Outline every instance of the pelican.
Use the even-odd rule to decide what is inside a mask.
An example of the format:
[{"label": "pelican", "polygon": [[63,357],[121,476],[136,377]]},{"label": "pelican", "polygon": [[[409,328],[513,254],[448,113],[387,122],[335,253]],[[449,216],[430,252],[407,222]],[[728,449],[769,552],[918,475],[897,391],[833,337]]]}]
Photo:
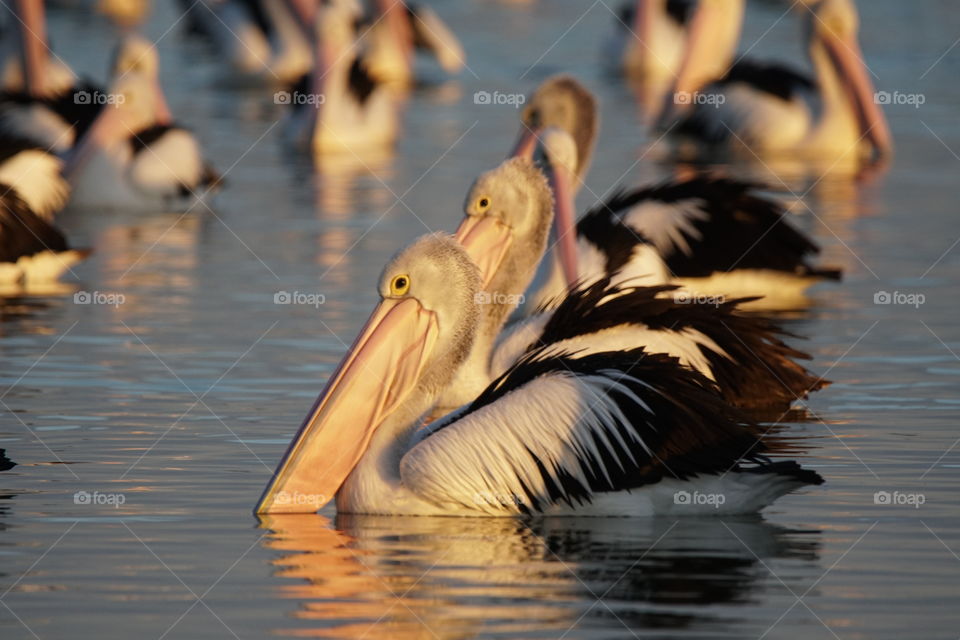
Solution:
[{"label": "pelican", "polygon": [[310,150],[317,154],[363,153],[388,147],[395,141],[398,127],[397,106],[393,92],[368,72],[364,59],[360,57],[354,37],[355,12],[341,1],[319,7],[311,16],[309,11],[303,11],[301,19],[312,21],[303,26],[311,36],[315,52],[315,64],[310,76],[291,93],[291,112],[285,125],[285,136],[293,145]]},{"label": "pelican", "polygon": [[7,287],[13,285],[24,287],[53,283],[66,271],[89,255],[91,251],[84,249],[71,249],[63,234],[50,222],[32,208],[30,199],[17,189],[15,185],[4,181],[4,167],[0,165],[0,286]]},{"label": "pelican", "polygon": [[[820,158],[881,160],[892,154],[892,140],[885,117],[874,99],[874,89],[858,43],[858,14],[853,0],[808,0],[801,4],[809,57],[815,74],[815,82],[786,66],[744,60],[737,63],[720,79],[697,92],[669,129],[682,153],[690,143],[710,151],[731,151],[747,155],[790,154]],[[711,38],[702,38],[692,43],[676,83],[678,95],[702,89],[698,84],[700,62],[711,55]],[[666,112],[665,126],[678,114]]]},{"label": "pelican", "polygon": [[0,88],[4,91],[39,96],[62,93],[72,88],[77,79],[70,67],[61,59],[50,60],[50,52],[46,40],[45,12],[43,3],[26,0],[18,0],[4,6],[4,10],[9,12],[12,19],[7,22],[16,32],[4,38],[3,52],[0,68]]},{"label": "pelican", "polygon": [[27,0],[19,0],[9,9],[19,27],[20,50],[12,55],[8,53],[2,69],[3,91],[0,95],[0,131],[13,135],[25,136],[50,149],[63,152],[70,148],[95,117],[100,107],[93,98],[101,90],[88,82],[79,82],[67,65],[60,58],[50,59],[51,53],[46,41],[46,30],[43,3]]},{"label": "pelican", "polygon": [[691,82],[705,82],[721,76],[733,61],[740,35],[745,7],[745,0],[633,0],[621,8],[616,20],[614,34],[605,46],[604,56],[610,66],[626,73],[639,89],[642,105],[655,118],[666,94],[674,84],[692,42],[709,36],[712,45],[708,55],[704,56],[695,67],[697,77],[690,77]]},{"label": "pelican", "polygon": [[61,174],[63,163],[59,156],[32,141],[25,138],[0,134],[0,182],[9,188],[13,188],[33,213],[47,222],[52,222],[54,215],[66,205],[70,194],[70,186]]},{"label": "pelican", "polygon": [[[458,241],[439,233],[421,239],[395,256],[383,270],[378,289],[381,300],[299,430],[257,505],[257,513],[313,512],[335,497],[338,512],[395,515],[514,516],[526,514],[603,516],[643,516],[699,512],[717,514],[756,512],[780,496],[805,485],[822,483],[822,477],[792,461],[771,462],[764,454],[775,449],[711,391],[704,377],[665,356],[634,350],[593,354],[576,359],[563,352],[537,351],[522,359],[468,405],[422,429],[420,420],[468,354],[479,321],[475,296],[482,291],[480,272]],[[723,495],[723,503],[691,510],[678,496],[682,491]]]},{"label": "pelican", "polygon": [[[466,198],[464,219],[455,235],[480,268],[484,290],[477,302],[481,305],[479,325],[470,354],[436,403],[433,413],[438,416],[470,401],[493,380],[529,352],[544,345],[582,355],[598,352],[642,347],[648,352],[661,352],[694,369],[716,384],[726,400],[736,406],[783,411],[793,402],[829,384],[794,362],[810,356],[787,346],[780,338],[787,334],[765,318],[738,314],[739,300],[711,303],[679,298],[676,286],[640,287],[606,276],[576,287],[553,305],[503,330],[506,319],[527,287],[543,253],[554,214],[550,186],[542,173],[523,158],[513,158],[477,179]],[[570,176],[547,165],[554,191],[564,192]]]},{"label": "pelican", "polygon": [[159,60],[154,46],[139,36],[127,36],[119,46],[114,63],[114,81],[107,96],[109,100],[77,144],[68,155],[64,171],[74,190],[72,204],[82,208],[103,207],[146,209],[182,205],[191,197],[201,197],[219,184],[219,177],[203,160],[198,142],[191,132],[174,124],[159,82]]},{"label": "pelican", "polygon": [[363,40],[366,48],[365,58],[371,75],[379,81],[394,85],[406,85],[412,83],[414,72],[414,54],[417,49],[431,53],[446,72],[452,74],[461,70],[465,64],[465,55],[462,46],[452,31],[432,9],[422,4],[413,5],[401,0],[374,0],[375,10],[370,18],[361,24],[359,37]]},{"label": "pelican", "polygon": [[215,47],[225,58],[230,70],[229,83],[242,86],[285,86],[293,83],[310,71],[312,60],[311,45],[302,30],[294,7],[286,0],[232,0],[220,1],[202,0],[198,2],[189,2],[185,8],[194,28],[209,37]]},{"label": "pelican", "polygon": [[802,293],[816,282],[840,279],[839,269],[817,267],[808,260],[820,250],[815,243],[791,225],[781,204],[755,194],[756,185],[734,180],[701,176],[671,181],[657,186],[616,192],[573,225],[574,200],[590,160],[598,126],[596,100],[575,79],[565,76],[547,80],[530,98],[522,116],[522,126],[512,154],[532,159],[539,152],[542,161],[551,164],[550,173],[565,172],[572,177],[564,191],[555,192],[557,206],[555,248],[543,262],[523,307],[529,311],[558,300],[568,286],[606,276],[635,284],[657,285],[671,283],[682,285],[692,296],[765,297],[747,302],[749,308],[766,310],[794,308],[808,302]]}]

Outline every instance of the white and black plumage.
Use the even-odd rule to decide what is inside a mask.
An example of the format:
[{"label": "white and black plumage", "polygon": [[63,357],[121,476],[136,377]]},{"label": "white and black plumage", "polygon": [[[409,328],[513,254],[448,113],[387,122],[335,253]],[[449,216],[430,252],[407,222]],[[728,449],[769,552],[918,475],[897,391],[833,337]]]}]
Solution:
[{"label": "white and black plumage", "polygon": [[523,158],[514,158],[480,177],[471,188],[465,204],[466,217],[456,235],[480,268],[484,284],[478,330],[469,355],[448,387],[440,394],[434,414],[441,414],[465,403],[532,348],[548,346],[580,355],[642,347],[648,352],[668,354],[712,380],[729,403],[743,407],[784,410],[794,401],[827,384],[795,362],[810,357],[786,345],[781,338],[789,336],[775,324],[758,316],[743,316],[737,308],[749,300],[735,299],[717,303],[694,299],[678,299],[676,286],[644,287],[611,284],[611,275],[569,291],[563,286],[552,308],[540,309],[531,317],[503,328],[521,293],[526,289],[545,248],[553,214],[548,180]]},{"label": "white and black plumage", "polygon": [[[864,160],[881,160],[892,153],[892,140],[886,120],[875,99],[875,91],[861,53],[857,37],[859,19],[853,0],[805,0],[801,8],[810,61],[815,73],[814,79],[780,64],[740,61],[714,82],[704,87],[697,85],[698,95],[664,116],[661,126],[667,126],[681,154],[714,156],[718,153],[735,152],[746,157],[791,154],[811,159],[844,160],[854,164]],[[697,51],[690,54],[677,83],[685,83],[706,53]]]},{"label": "white and black plumage", "polygon": [[74,265],[88,256],[91,251],[71,249],[62,233],[48,221],[33,211],[27,201],[11,186],[0,181],[0,285],[7,286],[14,285],[26,287],[53,282]]},{"label": "white and black plumage", "polygon": [[291,107],[284,128],[285,138],[292,146],[318,154],[362,154],[390,148],[398,133],[398,105],[394,92],[369,71],[366,59],[362,57],[354,33],[355,11],[342,3],[319,7],[314,16],[305,15],[303,19],[312,21],[302,26],[309,35],[315,52],[313,69],[292,91]]},{"label": "white and black plumage", "polygon": [[734,180],[703,177],[672,181],[656,187],[619,192],[571,228],[573,198],[583,178],[598,127],[596,101],[585,98],[591,94],[574,79],[566,76],[561,83],[549,79],[532,97],[524,113],[520,136],[514,154],[537,160],[576,177],[565,193],[555,193],[557,211],[556,224],[562,225],[548,258],[544,261],[524,306],[532,310],[558,298],[566,286],[619,272],[614,281],[633,279],[630,284],[662,284],[677,281],[695,294],[741,297],[765,296],[763,300],[751,302],[753,308],[773,309],[790,308],[806,303],[802,292],[819,280],[839,278],[837,269],[820,269],[806,262],[818,250],[815,244],[787,222],[783,206],[755,194],[756,186]]},{"label": "white and black plumage", "polygon": [[359,19],[357,23],[357,36],[361,41],[367,66],[372,76],[379,81],[394,85],[409,85],[414,79],[414,52],[421,51],[431,54],[447,73],[457,73],[465,64],[465,54],[462,46],[452,31],[430,7],[424,4],[410,3],[403,0],[373,0],[374,11],[368,16]]},{"label": "white and black plumage", "polygon": [[[618,191],[590,210],[577,222],[578,274],[585,283],[608,276],[615,282],[655,285],[676,282],[691,296],[764,297],[749,304],[752,309],[784,309],[805,303],[804,291],[817,282],[841,279],[841,269],[816,266],[811,260],[820,248],[787,219],[788,214],[778,202],[756,194],[756,185],[726,178],[700,176],[644,188]],[[534,305],[546,304],[561,293],[566,285],[560,269],[554,264],[552,273],[531,299]]]},{"label": "white and black plumage", "polygon": [[312,50],[289,3],[284,0],[233,0],[219,1],[202,0],[183,3],[189,32],[203,35],[213,46],[230,69],[222,78],[223,84],[245,86],[284,86],[292,83],[310,70],[312,63]]},{"label": "white and black plumage", "polygon": [[51,53],[46,41],[46,29],[43,2],[15,2],[9,8],[17,32],[10,40],[20,42],[19,50],[8,52],[3,64],[3,81],[0,93],[0,132],[12,135],[26,136],[47,148],[60,152],[69,149],[95,117],[100,107],[95,95],[101,90],[89,82],[79,81],[60,58],[51,59]]},{"label": "white and black plumage", "polygon": [[690,80],[694,83],[701,83],[720,77],[733,61],[741,29],[745,4],[743,0],[632,0],[622,6],[614,22],[613,36],[605,42],[603,55],[610,68],[626,73],[631,85],[635,87],[642,107],[652,120],[659,114],[670,91],[674,85],[694,42],[708,36],[711,44],[709,55],[696,66],[698,77]]},{"label": "white and black plumage", "polygon": [[102,88],[88,81],[81,81],[67,88],[42,96],[35,96],[23,91],[0,91],[0,130],[3,134],[25,136],[50,149],[60,153],[68,151],[83,135],[101,111],[102,105],[95,97],[105,95]]},{"label": "white and black plumage", "polygon": [[675,286],[637,287],[611,284],[608,278],[566,293],[556,308],[544,310],[509,326],[499,337],[491,362],[492,371],[503,371],[521,355],[547,345],[569,350],[578,355],[625,345],[642,345],[647,352],[668,354],[711,380],[728,403],[745,409],[785,411],[796,401],[827,386],[828,382],[806,370],[797,360],[810,360],[809,355],[786,344],[784,338],[796,338],[768,319],[754,314],[743,314],[738,310],[747,299],[733,299],[715,304],[698,301],[677,302]]},{"label": "white and black plumage", "polygon": [[0,134],[0,182],[13,188],[24,201],[33,213],[50,223],[55,214],[65,206],[70,194],[70,186],[61,174],[63,163],[60,157],[41,145],[22,137]]},{"label": "white and black plumage", "polygon": [[[335,496],[338,512],[418,515],[513,516],[528,514],[606,516],[638,516],[664,514],[728,514],[756,512],[786,492],[823,481],[819,475],[790,461],[772,462],[764,456],[778,449],[714,393],[708,380],[666,356],[647,354],[641,349],[592,354],[581,358],[543,350],[530,353],[464,408],[421,429],[417,420],[465,357],[476,328],[480,272],[461,246],[447,236],[426,236],[396,256],[383,271],[379,288],[382,300],[305,421],[256,507],[259,513],[314,511]],[[679,491],[723,494],[723,505],[689,505],[675,497]]]},{"label": "white and black plumage", "polygon": [[106,104],[67,157],[64,173],[73,186],[72,206],[84,208],[115,208],[136,209],[181,208],[188,206],[197,197],[202,198],[219,185],[219,177],[203,158],[199,143],[191,131],[173,122],[159,83],[159,59],[152,44],[137,36],[128,36],[119,45],[113,65],[114,80],[109,91],[114,103]]}]

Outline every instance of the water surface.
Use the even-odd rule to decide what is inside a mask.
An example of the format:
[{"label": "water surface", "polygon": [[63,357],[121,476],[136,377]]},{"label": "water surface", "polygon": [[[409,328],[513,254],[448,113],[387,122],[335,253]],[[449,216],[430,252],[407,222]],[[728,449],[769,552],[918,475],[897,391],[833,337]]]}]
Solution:
[{"label": "water surface", "polygon": [[[319,515],[254,519],[249,512],[304,413],[376,300],[375,279],[390,253],[423,232],[454,227],[469,181],[503,157],[517,128],[515,108],[473,104],[475,91],[525,92],[554,71],[573,71],[601,96],[604,122],[598,153],[579,204],[584,208],[615,187],[670,174],[651,159],[631,91],[601,71],[596,54],[613,18],[604,3],[456,1],[434,3],[463,39],[470,69],[449,81],[425,64],[428,81],[406,103],[404,134],[394,155],[320,168],[282,151],[274,129],[280,113],[268,92],[211,89],[220,67],[203,49],[182,39],[172,7],[161,5],[145,31],[160,42],[165,83],[174,112],[195,129],[229,184],[213,206],[183,213],[67,212],[60,221],[76,244],[96,247],[96,255],[76,269],[66,294],[5,299],[0,322],[0,445],[19,466],[2,473],[0,499],[0,632],[3,638],[258,638],[273,637],[386,638],[957,638],[960,625],[960,522],[958,518],[960,341],[956,293],[960,280],[956,188],[960,157],[958,20],[953,2],[862,1],[863,47],[880,90],[924,94],[925,105],[887,108],[899,151],[892,171],[868,185],[817,175],[774,185],[824,249],[823,260],[847,270],[843,286],[818,289],[812,308],[787,320],[814,358],[811,367],[835,382],[809,402],[809,417],[786,427],[801,440],[803,463],[821,472],[827,484],[782,499],[758,519],[478,521],[337,516],[329,507]],[[50,29],[58,52],[82,72],[103,80],[111,35],[105,23],[53,12]],[[753,2],[744,38],[755,54],[795,60],[799,50],[795,21],[778,2]],[[873,304],[879,291],[924,294],[921,307]],[[74,304],[74,290],[125,296],[118,306]],[[924,496],[922,506],[875,504],[877,491]],[[323,296],[320,306],[273,304],[278,291]]]}]

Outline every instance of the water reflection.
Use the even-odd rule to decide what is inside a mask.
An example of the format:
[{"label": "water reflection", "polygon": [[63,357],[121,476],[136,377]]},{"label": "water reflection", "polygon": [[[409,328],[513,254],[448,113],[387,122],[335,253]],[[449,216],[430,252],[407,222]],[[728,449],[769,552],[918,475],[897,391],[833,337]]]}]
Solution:
[{"label": "water reflection", "polygon": [[569,630],[601,627],[681,630],[705,624],[716,630],[739,624],[738,617],[718,608],[704,609],[704,605],[738,606],[758,598],[769,574],[764,564],[772,559],[795,559],[816,566],[820,551],[819,532],[790,530],[759,519],[545,519],[527,522],[507,519],[413,518],[338,515],[334,522],[319,515],[265,516],[260,525],[270,530],[265,545],[282,553],[273,559],[281,597],[299,601],[291,617],[313,625],[275,630],[276,635],[306,637],[460,638],[483,634],[564,633]]}]

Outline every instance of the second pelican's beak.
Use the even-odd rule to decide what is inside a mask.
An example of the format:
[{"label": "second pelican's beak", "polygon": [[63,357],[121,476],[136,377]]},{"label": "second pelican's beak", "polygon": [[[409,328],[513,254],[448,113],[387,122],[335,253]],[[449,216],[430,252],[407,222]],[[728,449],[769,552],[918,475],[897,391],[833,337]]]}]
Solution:
[{"label": "second pelican's beak", "polygon": [[572,289],[579,279],[578,268],[577,235],[572,172],[564,166],[551,163],[548,171],[550,183],[555,199],[555,213],[553,229],[555,234],[554,242],[568,287]]},{"label": "second pelican's beak", "polygon": [[534,152],[538,142],[538,130],[530,128],[523,122],[514,147],[508,157],[522,157],[532,161]]},{"label": "second pelican's beak", "polygon": [[892,137],[885,117],[875,98],[874,86],[869,77],[856,37],[850,38],[832,35],[825,39],[826,48],[837,69],[850,96],[861,129],[860,133],[871,143],[877,155],[881,158],[891,155],[893,148]]},{"label": "second pelican's beak", "polygon": [[454,236],[466,250],[469,256],[480,269],[483,289],[486,289],[496,274],[513,240],[512,229],[493,216],[475,215],[468,215],[463,221]]},{"label": "second pelican's beak", "polygon": [[415,387],[436,343],[439,323],[434,312],[424,309],[415,298],[387,298],[378,305],[348,353],[328,382],[288,449],[256,507],[256,513],[314,512],[331,500],[365,452],[377,428],[406,398]]}]

